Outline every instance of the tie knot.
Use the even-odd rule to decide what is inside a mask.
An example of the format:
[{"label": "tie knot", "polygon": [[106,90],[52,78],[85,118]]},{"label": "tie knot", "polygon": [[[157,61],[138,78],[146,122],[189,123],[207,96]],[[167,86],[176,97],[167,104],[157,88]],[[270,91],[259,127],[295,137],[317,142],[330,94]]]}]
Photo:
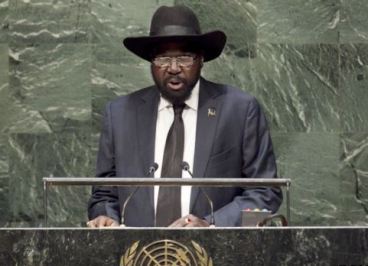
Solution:
[{"label": "tie knot", "polygon": [[185,103],[182,103],[178,104],[174,104],[173,107],[175,116],[178,116],[179,114],[179,117],[182,113],[184,108],[185,108],[186,104]]}]

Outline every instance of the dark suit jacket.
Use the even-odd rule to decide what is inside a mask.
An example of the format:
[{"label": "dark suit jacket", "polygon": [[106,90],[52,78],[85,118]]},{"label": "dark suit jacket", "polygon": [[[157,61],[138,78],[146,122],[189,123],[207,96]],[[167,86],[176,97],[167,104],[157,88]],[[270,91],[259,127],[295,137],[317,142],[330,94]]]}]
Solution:
[{"label": "dark suit jacket", "polygon": [[[200,85],[196,140],[193,171],[194,177],[231,177],[272,178],[276,177],[276,164],[266,120],[255,98],[240,90],[224,85],[217,84],[201,79]],[[97,177],[146,177],[149,168],[154,162],[154,150],[156,121],[159,98],[159,91],[154,87],[149,87],[119,98],[107,104],[101,136],[97,164]],[[265,208],[276,212],[282,202],[282,194],[279,188],[205,188],[214,205],[216,226],[236,226],[241,224],[241,210],[247,208]],[[88,209],[89,219],[95,218],[99,215],[106,215],[118,221],[120,220],[120,205],[134,188],[120,188],[94,187]],[[125,220],[127,225],[134,226],[154,226],[154,198],[153,188],[143,187],[133,196],[126,210]],[[193,187],[191,196],[190,209],[191,213],[199,217],[207,218],[210,213],[208,203],[198,187]],[[215,109],[215,115],[208,115],[209,108]]]}]

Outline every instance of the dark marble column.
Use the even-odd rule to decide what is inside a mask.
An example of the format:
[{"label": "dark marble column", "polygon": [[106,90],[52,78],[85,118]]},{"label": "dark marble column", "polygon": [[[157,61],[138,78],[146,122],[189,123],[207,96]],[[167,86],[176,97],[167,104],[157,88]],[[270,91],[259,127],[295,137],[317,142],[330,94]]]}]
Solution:
[{"label": "dark marble column", "polygon": [[[190,251],[193,255],[194,261],[202,261],[197,265],[213,265],[208,263],[211,259],[214,265],[366,265],[368,261],[368,234],[366,228],[322,228],[256,229],[248,229],[180,230],[112,229],[108,230],[60,229],[39,230],[19,229],[0,230],[0,264],[5,265],[120,265],[125,266],[134,264],[123,263],[122,257],[129,258],[124,261],[134,262],[147,255],[157,259],[157,252],[165,252],[163,240],[173,241],[170,246],[175,255],[180,255],[189,262],[190,253],[185,253],[185,257],[177,248],[179,244]],[[147,246],[155,242],[156,252],[151,253],[152,250]],[[145,265],[150,265],[147,258]],[[144,247],[146,252],[140,254]],[[183,265],[196,265],[188,263]],[[128,252],[129,256],[125,256]]]}]

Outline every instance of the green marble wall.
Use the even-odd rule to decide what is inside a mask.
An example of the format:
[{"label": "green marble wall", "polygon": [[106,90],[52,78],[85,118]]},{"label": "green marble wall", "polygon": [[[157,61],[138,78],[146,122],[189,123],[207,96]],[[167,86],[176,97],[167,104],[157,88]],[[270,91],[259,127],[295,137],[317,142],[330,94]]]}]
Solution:
[{"label": "green marble wall", "polygon": [[[269,120],[276,151],[280,175],[292,179],[292,217],[295,225],[368,225],[368,17],[368,6],[365,0],[145,0],[0,0],[0,212],[0,226],[41,226],[43,217],[41,180],[43,176],[93,176],[102,108],[108,100],[152,83],[148,65],[121,47],[123,37],[147,33],[151,15],[159,5],[183,3],[193,8],[200,18],[204,31],[220,28],[228,34],[228,45],[219,59],[206,65],[203,73],[206,78],[240,87],[256,96],[262,104]],[[85,208],[89,192],[88,188],[60,188],[50,191],[49,219],[52,225],[81,226],[86,218]]]}]

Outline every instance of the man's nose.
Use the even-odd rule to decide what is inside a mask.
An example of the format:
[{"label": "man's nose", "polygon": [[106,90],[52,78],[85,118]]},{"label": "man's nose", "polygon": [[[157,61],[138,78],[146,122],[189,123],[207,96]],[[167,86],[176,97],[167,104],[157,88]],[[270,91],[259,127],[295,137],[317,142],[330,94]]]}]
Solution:
[{"label": "man's nose", "polygon": [[180,66],[179,66],[176,58],[172,58],[170,62],[170,64],[168,70],[171,73],[177,73],[181,71],[181,70]]}]

